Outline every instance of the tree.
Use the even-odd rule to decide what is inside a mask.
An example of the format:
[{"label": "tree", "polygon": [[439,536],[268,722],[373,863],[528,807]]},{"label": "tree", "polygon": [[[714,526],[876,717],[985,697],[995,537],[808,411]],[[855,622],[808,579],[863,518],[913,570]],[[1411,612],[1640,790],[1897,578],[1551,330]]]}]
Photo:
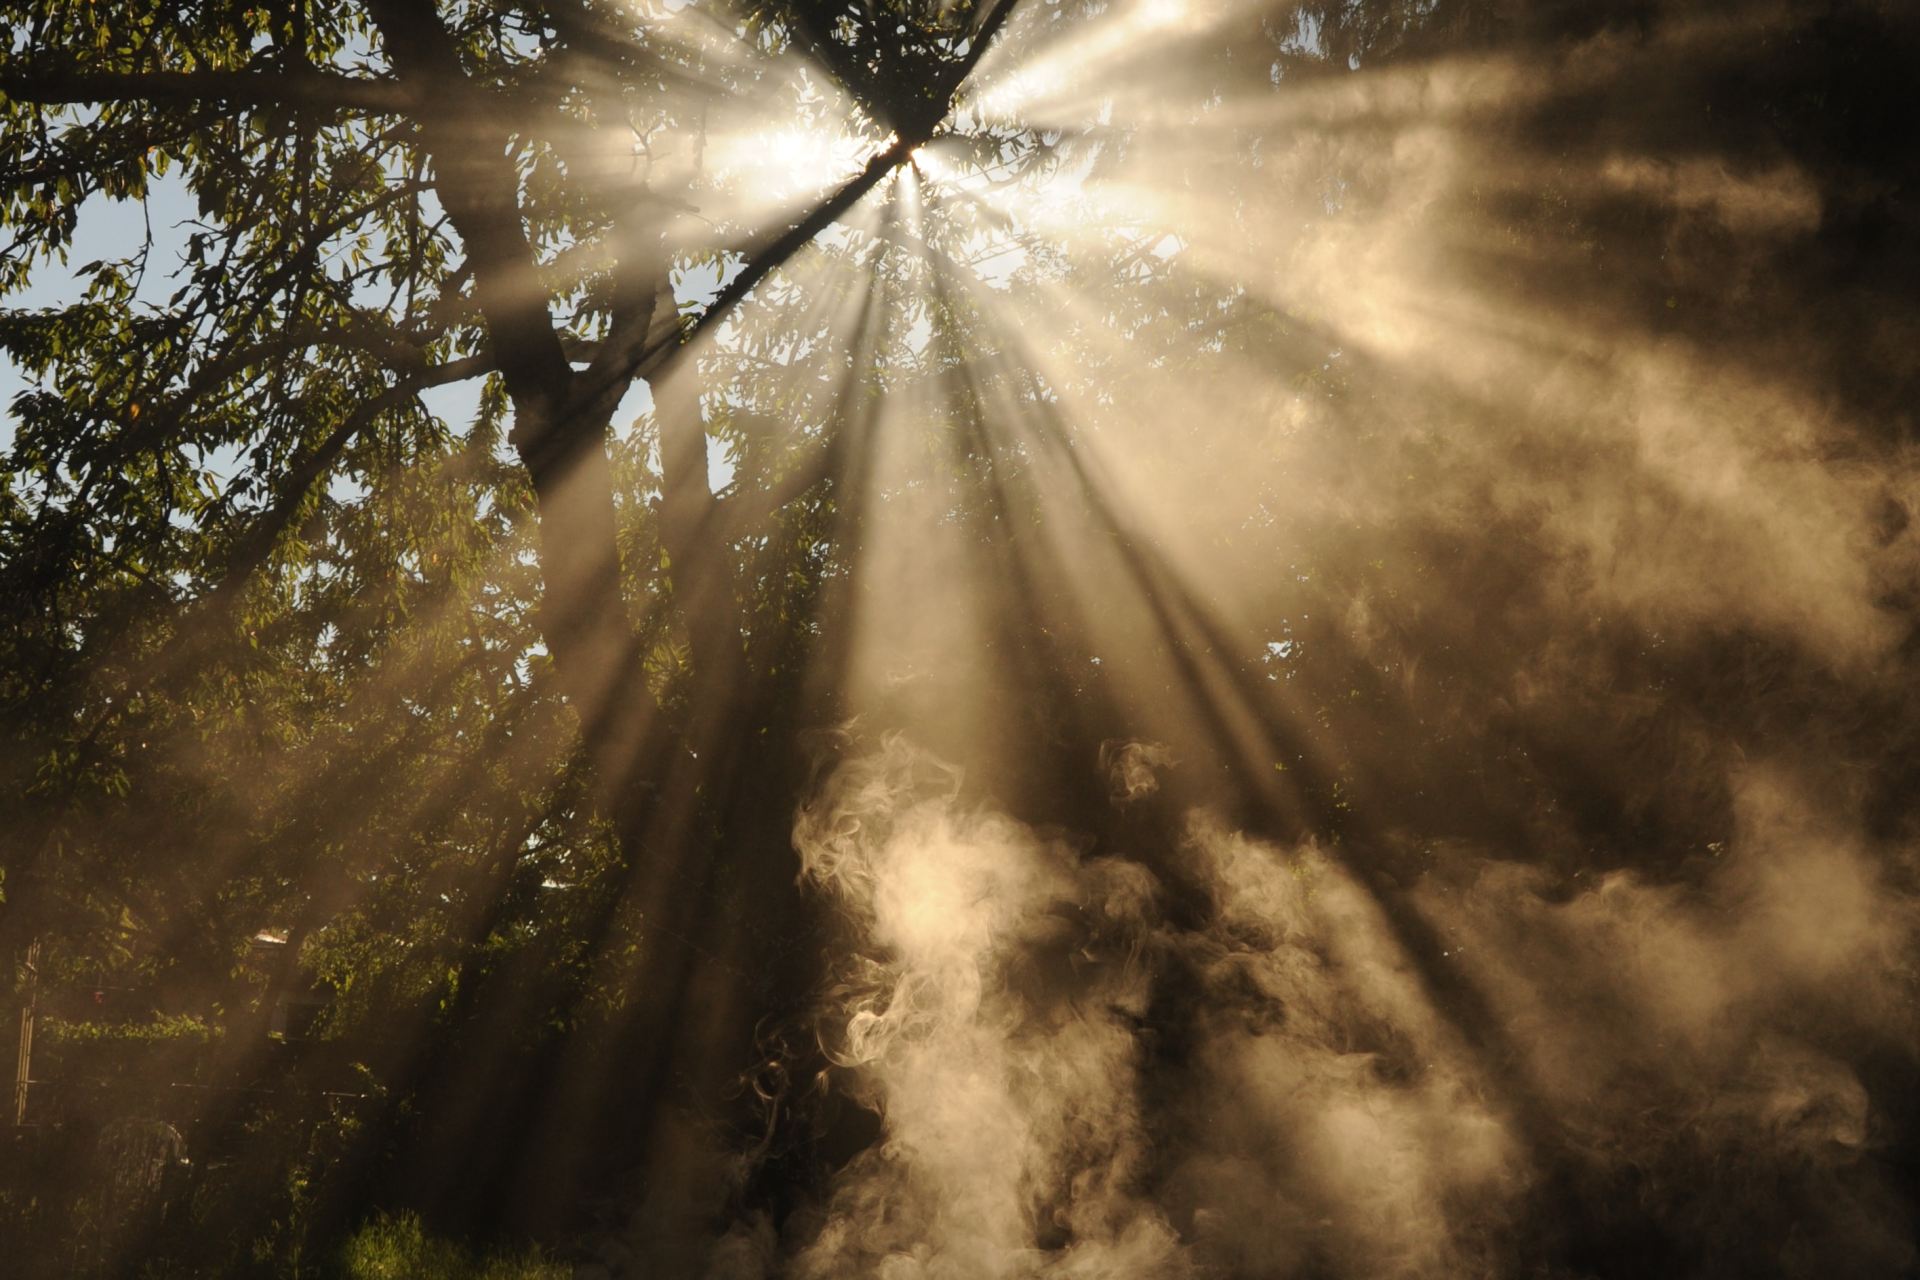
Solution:
[{"label": "tree", "polygon": [[[363,687],[398,694],[438,670],[433,698],[407,692],[422,719],[350,732],[355,750],[391,769],[419,759],[456,680],[505,718],[528,664],[553,680],[580,722],[590,797],[637,882],[613,897],[651,911],[707,910],[719,871],[702,856],[751,760],[742,730],[768,711],[748,674],[744,610],[755,602],[729,537],[821,484],[817,468],[752,497],[713,496],[698,396],[655,408],[648,437],[625,448],[634,483],[616,495],[611,417],[639,377],[655,380],[680,351],[924,142],[1011,8],[961,6],[901,25],[782,6],[750,8],[703,49],[706,15],[583,4],[450,10],[402,3],[366,6],[26,7],[10,25],[26,37],[5,69],[10,284],[62,250],[89,198],[144,199],[162,182],[195,201],[179,289],[163,307],[135,306],[156,248],[87,266],[84,303],[8,317],[7,350],[45,388],[20,402],[12,479],[15,591],[39,629],[17,634],[20,713],[16,777],[42,800],[12,883],[15,925],[32,933],[36,896],[70,899],[57,855],[75,817],[106,793],[159,786],[124,760],[130,738],[198,732],[207,669],[228,680],[227,711],[279,750],[304,741],[331,776],[256,780],[252,798],[220,797],[219,769],[188,784],[231,807],[224,837],[235,851],[273,850],[242,910],[291,929],[290,957],[366,885],[353,845],[407,839],[407,825],[379,835],[327,812],[366,775],[318,746],[344,690],[322,673],[353,671]],[[816,87],[761,60],[802,42],[841,78],[876,154],[855,176],[801,175],[819,203],[761,224],[688,218],[711,177],[684,162],[735,98],[761,113]],[[520,777],[485,760],[416,777],[414,811],[447,807],[480,770],[491,794],[550,796],[537,745]],[[505,587],[526,505],[539,512],[538,644],[524,580]],[[476,838],[479,858],[526,875],[524,815]],[[675,272],[725,271],[718,298],[684,322],[671,303]],[[467,381],[484,384],[464,434],[423,405],[421,394]],[[734,874],[760,901],[750,920],[782,906],[784,875]],[[450,668],[429,642],[408,666],[423,614],[466,659]],[[505,720],[454,733],[456,753],[512,732]],[[684,953],[647,983],[669,993],[686,980]],[[505,900],[486,901],[471,927],[488,937]],[[524,471],[506,472],[494,454],[505,431]],[[212,761],[250,754],[238,741],[209,741]],[[94,887],[110,930],[122,890]],[[640,1018],[639,1040],[672,1038]]]},{"label": "tree", "polygon": [[[267,511],[235,551],[230,578],[254,569],[352,441],[424,388],[485,376],[498,379],[489,415],[512,405],[512,437],[540,508],[547,589],[543,633],[599,752],[606,793],[625,791],[638,747],[622,681],[632,632],[603,602],[620,597],[615,505],[605,441],[613,412],[637,376],[654,371],[673,349],[674,315],[661,312],[675,250],[664,237],[695,173],[652,179],[652,150],[695,145],[703,96],[671,91],[705,70],[631,14],[580,5],[439,15],[428,6],[372,5],[364,13],[309,14],[302,8],[22,15],[34,49],[87,51],[24,57],[8,74],[18,270],[61,245],[87,195],[142,195],[151,176],[179,163],[208,223],[187,242],[196,269],[165,315],[102,333],[106,303],[127,301],[130,262],[94,268],[94,310],[38,320],[15,348],[48,373],[84,340],[137,344],[147,353],[94,399],[87,437],[35,441],[50,468],[239,443],[296,460],[287,477],[247,476],[229,499],[253,496]],[[998,16],[962,8],[902,39],[874,20],[826,33],[825,13],[750,11],[741,37],[774,48],[800,32],[848,82],[891,144],[854,180],[744,263],[707,322],[859,197],[937,127],[954,87],[991,40]],[[730,681],[724,582],[702,603],[696,582],[726,571],[699,543],[709,512],[699,423],[686,415],[661,415],[658,535],[686,609],[694,664],[713,667],[712,687]],[[260,384],[250,423],[220,423],[205,414],[208,402]],[[289,372],[294,355],[327,356],[321,383]],[[551,315],[556,299],[572,308],[563,324]]]}]

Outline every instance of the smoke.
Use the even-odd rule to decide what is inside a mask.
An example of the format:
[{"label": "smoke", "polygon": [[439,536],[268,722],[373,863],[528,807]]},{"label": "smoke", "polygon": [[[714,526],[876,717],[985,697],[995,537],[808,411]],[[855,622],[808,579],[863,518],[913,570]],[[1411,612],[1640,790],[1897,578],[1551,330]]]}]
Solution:
[{"label": "smoke", "polygon": [[818,1237],[796,1259],[795,1274],[805,1276],[1178,1275],[1183,1268],[1174,1232],[1143,1190],[1151,1151],[1139,1102],[1141,1047],[1136,1031],[1149,1011],[1154,884],[1144,868],[1112,858],[1085,858],[1067,841],[959,802],[957,777],[895,738],[879,754],[841,767],[795,828],[804,874],[838,897],[865,944],[846,976],[825,1034],[849,1089],[886,1119],[885,1139],[842,1173]]},{"label": "smoke", "polygon": [[1895,1274],[1913,1262],[1909,1220],[1882,1165],[1903,1100],[1887,1091],[1887,1055],[1910,1066],[1920,1033],[1914,1017],[1915,900],[1898,882],[1906,854],[1889,860],[1868,848],[1782,768],[1751,768],[1734,781],[1736,834],[1692,874],[1662,884],[1630,871],[1610,871],[1567,896],[1539,868],[1498,860],[1423,884],[1417,898],[1455,943],[1462,971],[1503,1012],[1528,1085],[1551,1104],[1569,1147],[1596,1169],[1637,1171],[1642,1211],[1674,1222],[1714,1248],[1738,1249],[1737,1232],[1782,1247],[1766,1269],[1805,1274],[1833,1257],[1851,1258],[1858,1274]]},{"label": "smoke", "polygon": [[[1333,847],[1261,841],[1201,809],[1188,813],[1164,881],[1138,862],[1017,821],[970,797],[960,772],[896,737],[832,770],[795,823],[802,873],[843,915],[849,952],[819,1015],[832,1083],[881,1116],[882,1137],[837,1173],[822,1203],[789,1226],[784,1274],[809,1277],[1454,1276],[1536,1274],[1566,1247],[1538,1225],[1569,1210],[1557,1197],[1631,1184],[1633,1212],[1654,1218],[1714,1274],[1755,1274],[1723,1260],[1766,1257],[1761,1271],[1802,1275],[1844,1259],[1846,1274],[1896,1274],[1914,1259],[1908,1223],[1878,1165],[1885,1081],[1868,1082],[1876,1054],[1912,1062],[1915,902],[1838,814],[1783,766],[1748,767],[1735,780],[1737,832],[1692,879],[1658,882],[1621,870],[1559,884],[1539,866],[1461,846],[1440,850],[1402,898],[1442,941],[1442,958],[1493,1015],[1490,1041],[1406,941],[1394,906]],[[1110,742],[1101,762],[1117,772],[1116,806],[1150,795],[1158,753]],[[737,1234],[713,1275],[747,1275]],[[1198,909],[1175,909],[1176,883],[1202,886]]]},{"label": "smoke", "polygon": [[1380,909],[1335,859],[1312,847],[1291,852],[1245,837],[1199,815],[1188,826],[1189,869],[1209,886],[1214,910],[1205,929],[1169,941],[1189,974],[1190,1057],[1169,1103],[1180,1143],[1167,1181],[1199,1251],[1216,1270],[1237,1274],[1464,1275],[1487,1271],[1482,1232],[1505,1218],[1528,1173],[1510,1126],[1461,1040],[1434,1008]]},{"label": "smoke", "polygon": [[1172,753],[1164,744],[1113,739],[1103,743],[1099,755],[1099,766],[1102,774],[1108,779],[1111,798],[1117,803],[1128,803],[1142,799],[1159,791],[1159,782],[1155,770],[1168,767],[1175,763]]}]

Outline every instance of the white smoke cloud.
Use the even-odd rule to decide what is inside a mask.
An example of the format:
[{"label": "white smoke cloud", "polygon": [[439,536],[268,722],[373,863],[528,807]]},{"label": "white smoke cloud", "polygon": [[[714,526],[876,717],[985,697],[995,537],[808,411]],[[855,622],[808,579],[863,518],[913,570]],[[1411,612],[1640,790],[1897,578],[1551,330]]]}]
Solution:
[{"label": "white smoke cloud", "polygon": [[[1401,939],[1391,912],[1333,849],[1274,846],[1194,813],[1175,863],[1209,899],[1198,920],[1173,923],[1162,884],[1140,864],[1097,855],[966,800],[960,775],[897,738],[833,771],[795,826],[803,873],[842,905],[854,948],[820,1024],[838,1082],[883,1117],[883,1137],[843,1169],[784,1271],[802,1277],[1468,1276],[1506,1274],[1523,1261],[1514,1228],[1541,1179],[1538,1115],[1552,1115],[1560,1150],[1603,1171],[1652,1170],[1647,1194],[1708,1236],[1776,1180],[1813,1179],[1801,1209],[1866,1232],[1863,1256],[1892,1261],[1912,1254],[1897,1218],[1875,1202],[1872,1177],[1836,1182],[1870,1153],[1874,1123],[1869,1091],[1830,1033],[1872,1023],[1910,1048],[1913,910],[1866,849],[1779,770],[1753,770],[1739,779],[1739,838],[1691,889],[1615,872],[1568,896],[1526,865],[1453,848],[1408,895],[1499,1023],[1521,1069],[1496,1073]],[[762,1256],[737,1232],[726,1257]],[[1712,1169],[1737,1173],[1738,1185],[1714,1187]]]},{"label": "white smoke cloud", "polygon": [[879,755],[842,767],[797,825],[796,840],[805,874],[842,897],[867,950],[848,976],[829,1046],[859,1095],[886,1118],[886,1138],[842,1173],[824,1230],[794,1263],[797,1276],[958,1276],[1178,1274],[1179,1254],[1172,1229],[1133,1185],[1145,1168],[1146,1142],[1136,1101],[1139,1054],[1133,1023],[1146,1013],[1148,972],[1140,955],[1152,907],[1152,880],[1139,866],[1107,859],[1089,860],[1007,818],[960,805],[951,775],[896,738]]},{"label": "white smoke cloud", "polygon": [[1102,774],[1108,779],[1111,798],[1120,803],[1128,803],[1148,797],[1159,790],[1158,770],[1169,768],[1175,763],[1172,751],[1163,744],[1115,739],[1102,743],[1099,754],[1099,764]]}]

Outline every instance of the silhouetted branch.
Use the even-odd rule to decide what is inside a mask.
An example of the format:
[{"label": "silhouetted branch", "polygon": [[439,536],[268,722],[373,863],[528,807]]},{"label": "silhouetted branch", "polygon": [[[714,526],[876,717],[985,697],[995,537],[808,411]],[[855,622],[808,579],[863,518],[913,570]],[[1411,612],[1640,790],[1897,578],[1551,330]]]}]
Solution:
[{"label": "silhouetted branch", "polygon": [[236,70],[109,72],[53,67],[0,72],[0,94],[14,101],[47,105],[69,105],[135,101],[160,102],[221,102],[244,107],[291,106],[386,113],[412,112],[420,103],[400,81],[354,77],[308,68]]}]

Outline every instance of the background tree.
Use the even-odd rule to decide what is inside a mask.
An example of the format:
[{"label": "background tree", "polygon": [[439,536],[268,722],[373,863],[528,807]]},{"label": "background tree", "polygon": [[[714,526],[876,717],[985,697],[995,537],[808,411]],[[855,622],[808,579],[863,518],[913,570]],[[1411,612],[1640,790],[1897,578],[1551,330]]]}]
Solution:
[{"label": "background tree", "polygon": [[[131,927],[167,970],[205,946],[211,974],[259,927],[286,934],[261,1017],[301,962],[360,990],[337,1008],[388,1015],[397,995],[378,998],[383,911],[409,916],[439,945],[405,949],[407,1004],[479,1011],[472,1039],[492,1046],[571,1026],[582,998],[625,1006],[623,1039],[571,1054],[570,1116],[545,1116],[550,1148],[576,1163],[611,1091],[649,1098],[667,1070],[721,1088],[783,967],[766,954],[768,921],[791,908],[780,805],[743,804],[743,782],[789,794],[800,763],[766,721],[778,689],[748,677],[794,666],[776,630],[759,631],[766,667],[748,668],[743,608],[780,567],[739,563],[738,531],[819,485],[819,466],[724,504],[711,494],[698,395],[658,409],[616,460],[610,420],[639,375],[658,372],[680,346],[672,276],[724,269],[733,286],[706,314],[708,324],[923,140],[1003,16],[964,7],[895,29],[767,7],[709,31],[704,17],[582,5],[437,13],[430,5],[322,11],[300,6],[23,10],[6,83],[11,281],[63,248],[89,197],[193,199],[178,290],[163,306],[136,305],[156,246],[87,266],[84,303],[9,317],[8,350],[42,389],[20,401],[14,444],[11,588],[22,603],[15,774],[36,818],[10,861],[12,937],[58,932],[70,967],[95,966]],[[807,45],[858,81],[853,130],[892,148],[837,193],[832,173],[798,175],[820,209],[729,216],[725,179],[750,190],[757,175],[703,172],[697,156],[716,120],[819,106],[819,89],[777,59],[804,27]],[[561,1095],[495,1060],[412,1042],[382,1071],[449,1098],[450,1125],[499,1152],[475,1168],[436,1156],[477,1222],[493,1212],[468,1186],[520,1163],[496,1142],[498,1119]],[[569,942],[550,938],[480,997],[465,968],[493,973],[524,919],[575,896]],[[758,995],[716,999],[709,1027],[685,1012],[695,961],[733,947],[719,982],[750,976]],[[549,682],[573,708],[585,746],[577,771],[559,771]],[[419,398],[460,381],[483,384],[463,429]],[[636,960],[615,915],[683,916]],[[111,811],[143,830],[159,812],[191,858],[101,825]],[[528,1166],[496,1191],[538,1218],[528,1188],[579,1198]],[[525,540],[536,509],[541,587],[533,593]],[[480,696],[478,722],[457,723],[460,687]],[[137,751],[163,762],[164,781],[125,767]],[[173,884],[134,885],[151,863],[171,864]],[[435,884],[458,925],[431,927]],[[462,1075],[485,1080],[486,1104],[463,1098]],[[272,762],[231,786],[235,760]],[[608,838],[614,885],[594,888]],[[81,827],[97,857],[71,857]],[[718,216],[690,223],[694,195]]]}]

